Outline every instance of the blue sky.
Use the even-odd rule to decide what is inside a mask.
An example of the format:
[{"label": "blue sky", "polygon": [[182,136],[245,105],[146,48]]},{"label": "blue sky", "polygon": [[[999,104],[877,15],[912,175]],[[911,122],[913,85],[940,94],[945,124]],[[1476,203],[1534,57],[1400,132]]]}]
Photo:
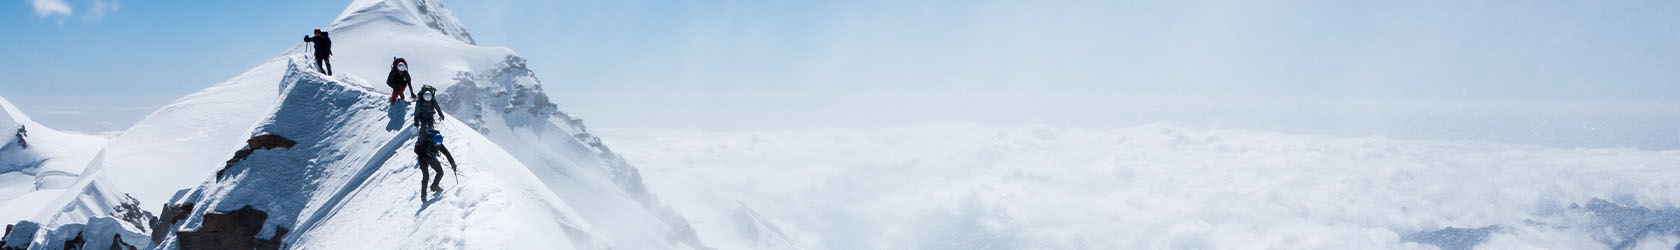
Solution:
[{"label": "blue sky", "polygon": [[[487,0],[446,2],[482,45],[506,46],[525,56],[558,101],[599,126],[804,127],[849,123],[982,122],[1008,115],[1020,123],[1122,126],[1147,122],[1170,122],[1209,126],[1289,130],[1301,126],[1257,121],[1286,120],[1282,114],[1255,119],[1226,118],[1252,105],[1231,99],[1255,100],[1290,111],[1374,99],[1377,106],[1402,108],[1428,116],[1482,110],[1448,122],[1377,115],[1375,108],[1327,110],[1322,123],[1350,129],[1297,129],[1313,133],[1434,135],[1526,129],[1500,138],[1534,137],[1530,130],[1588,138],[1607,137],[1589,145],[1619,145],[1647,134],[1680,146],[1673,118],[1680,90],[1680,1],[1006,1],[1002,0],[718,1],[648,0],[604,1]],[[10,35],[0,53],[0,95],[33,100],[43,106],[69,106],[40,96],[147,96],[166,101],[232,77],[292,45],[311,28],[327,24],[347,4],[342,1],[164,1],[66,0],[71,12],[40,14],[30,0],[0,4],[0,31]],[[1175,103],[1188,99],[1210,107],[1189,115],[1149,115],[1160,111],[1115,104],[1112,99],[1161,100],[1152,109],[1188,109]],[[783,125],[737,124],[721,117],[760,113],[779,117]],[[889,115],[865,106],[883,103],[889,107],[944,107]],[[1575,131],[1606,123],[1618,135],[1601,137]],[[1122,118],[1073,122],[1096,114]],[[969,112],[975,110],[1017,110],[1008,114]],[[1535,111],[1524,108],[1549,105],[1560,109]],[[1053,112],[1049,107],[1089,110]]]},{"label": "blue sky", "polygon": [[1064,1],[926,1],[600,1],[486,2],[486,10],[467,5],[455,9],[488,43],[507,45],[531,57],[555,56],[538,64],[545,73],[566,75],[586,90],[665,90],[688,91],[737,90],[841,91],[1001,91],[1203,93],[1279,96],[1374,96],[1408,98],[1441,98],[1672,99],[1680,90],[1676,56],[1680,56],[1680,3],[1669,1],[1532,1],[1519,3],[1444,1],[1215,1],[1200,2]]}]

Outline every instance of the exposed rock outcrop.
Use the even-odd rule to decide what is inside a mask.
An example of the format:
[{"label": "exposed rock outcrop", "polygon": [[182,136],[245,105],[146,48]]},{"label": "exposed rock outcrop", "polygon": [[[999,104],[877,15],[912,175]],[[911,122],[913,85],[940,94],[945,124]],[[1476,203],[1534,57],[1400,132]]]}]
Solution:
[{"label": "exposed rock outcrop", "polygon": [[114,207],[110,216],[128,224],[143,231],[148,230],[149,222],[156,220],[156,217],[149,212],[142,209],[138,201],[131,196],[125,194],[122,203]]},{"label": "exposed rock outcrop", "polygon": [[254,149],[272,149],[278,147],[282,147],[289,148],[298,144],[295,142],[280,136],[271,134],[265,134],[263,135],[256,136],[247,140],[247,147]]},{"label": "exposed rock outcrop", "polygon": [[222,179],[226,171],[234,165],[242,161],[257,149],[271,149],[279,147],[288,148],[295,146],[296,142],[277,135],[269,134],[264,134],[253,137],[247,140],[247,147],[241,149],[235,152],[234,156],[226,162],[223,169],[217,171],[216,176],[218,180]]},{"label": "exposed rock outcrop", "polygon": [[21,221],[14,226],[9,226],[7,234],[1,239],[5,244],[0,244],[0,250],[17,250],[28,249],[31,245],[34,238],[39,230],[39,224],[29,221]]},{"label": "exposed rock outcrop", "polygon": [[186,203],[179,205],[165,205],[159,217],[154,217],[150,224],[152,229],[151,238],[153,245],[157,245],[161,243],[181,220],[189,217],[190,213],[194,208],[194,204],[190,203]]},{"label": "exposed rock outcrop", "polygon": [[63,249],[68,250],[82,250],[87,242],[84,237],[84,232],[77,232],[76,236],[63,242]]},{"label": "exposed rock outcrop", "polygon": [[27,135],[27,131],[25,126],[20,125],[15,135],[17,140],[16,140],[19,146],[26,149],[28,148],[28,144],[26,140]]},{"label": "exposed rock outcrop", "polygon": [[132,245],[125,243],[122,239],[120,235],[113,234],[113,239],[111,240],[112,244],[108,249],[113,250],[133,250],[137,248]]},{"label": "exposed rock outcrop", "polygon": [[277,228],[273,236],[268,239],[260,239],[255,237],[262,231],[268,216],[266,212],[254,209],[249,205],[236,210],[227,212],[212,212],[204,215],[199,228],[195,231],[176,231],[177,239],[181,250],[210,249],[281,249],[280,242],[289,230],[282,228]]}]

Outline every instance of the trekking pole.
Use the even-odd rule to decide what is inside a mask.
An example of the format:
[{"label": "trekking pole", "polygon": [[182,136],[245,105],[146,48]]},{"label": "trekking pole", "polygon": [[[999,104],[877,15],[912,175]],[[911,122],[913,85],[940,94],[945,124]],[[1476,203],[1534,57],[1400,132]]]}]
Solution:
[{"label": "trekking pole", "polygon": [[[458,185],[460,182],[461,175],[459,172],[459,164],[456,162],[452,162],[451,169],[456,177]],[[440,132],[441,134],[441,129]]]}]

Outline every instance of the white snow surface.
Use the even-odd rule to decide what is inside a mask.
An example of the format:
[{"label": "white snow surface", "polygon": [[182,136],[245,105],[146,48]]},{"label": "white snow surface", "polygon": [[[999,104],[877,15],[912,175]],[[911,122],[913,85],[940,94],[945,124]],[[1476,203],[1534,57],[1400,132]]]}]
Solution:
[{"label": "white snow surface", "polygon": [[[1334,137],[1241,130],[1197,130],[1162,124],[1103,130],[1040,127],[999,127],[965,124],[933,124],[879,129],[829,129],[766,131],[716,131],[689,129],[609,129],[597,132],[647,173],[649,187],[685,212],[708,240],[753,232],[721,230],[736,199],[753,209],[753,215],[780,227],[798,245],[807,249],[1431,249],[1437,246],[1406,239],[1411,235],[1448,228],[1493,228],[1475,249],[1608,249],[1631,238],[1639,248],[1675,248],[1680,184],[1680,151],[1653,151],[1619,148],[1553,148],[1485,143],[1399,140],[1382,137]],[[1589,204],[1600,198],[1626,206],[1646,207],[1618,211]],[[1638,232],[1648,222],[1663,228]],[[694,200],[676,197],[721,197]],[[706,217],[700,211],[722,211]]]},{"label": "white snow surface", "polygon": [[[82,173],[88,162],[109,140],[96,136],[59,131],[42,125],[32,120],[22,110],[0,97],[0,224],[11,224],[23,219],[30,219],[73,184]],[[27,136],[21,144],[16,135],[20,125],[27,130]]]}]

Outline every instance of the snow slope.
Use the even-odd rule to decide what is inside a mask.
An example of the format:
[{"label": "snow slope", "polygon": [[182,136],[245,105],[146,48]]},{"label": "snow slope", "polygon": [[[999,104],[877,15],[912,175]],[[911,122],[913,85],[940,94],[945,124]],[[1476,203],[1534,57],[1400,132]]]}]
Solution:
[{"label": "snow slope", "polygon": [[[195,185],[229,157],[225,153],[209,154],[202,152],[232,152],[238,145],[228,143],[242,140],[277,101],[279,83],[288,65],[288,55],[306,54],[306,44],[300,43],[280,56],[263,63],[232,79],[184,97],[149,115],[113,141],[105,150],[100,161],[94,163],[88,170],[98,175],[121,176],[125,178],[106,178],[110,184],[133,196],[143,204],[155,205],[164,203],[179,189]],[[409,1],[357,1],[332,25],[326,27],[334,41],[335,51],[333,61],[338,76],[369,76],[360,82],[382,82],[392,57],[405,57],[411,64],[416,83],[445,83],[457,73],[489,68],[512,54],[508,49],[473,46],[425,26],[421,18],[399,7],[416,4]]]},{"label": "snow slope", "polygon": [[1680,151],[1651,151],[1621,148],[1556,148],[1464,142],[1414,141],[1374,137],[1332,137],[1238,130],[1201,130],[1159,125],[1103,130],[949,124],[860,130],[852,129],[728,132],[681,129],[617,129],[601,133],[648,174],[648,186],[664,196],[718,195],[718,199],[668,199],[676,209],[688,212],[699,232],[728,235],[735,232],[707,230],[730,217],[697,215],[696,211],[743,202],[752,207],[754,217],[769,220],[806,249],[1431,249],[1673,249],[1680,234],[1680,184]]},{"label": "snow slope", "polygon": [[[4,98],[0,98],[0,224],[10,224],[34,216],[74,183],[89,161],[109,140],[95,136],[57,131],[35,122],[19,109]],[[26,128],[27,136],[21,143],[15,134],[20,127]]]},{"label": "snow slope", "polygon": [[[595,235],[591,244],[622,249],[708,249],[681,214],[663,205],[658,198],[643,187],[639,173],[586,131],[581,121],[564,114],[546,98],[534,74],[524,67],[524,60],[505,48],[475,46],[470,36],[438,2],[423,0],[353,1],[338,19],[324,28],[334,40],[334,76],[324,78],[376,92],[365,98],[382,101],[387,90],[381,83],[394,56],[408,60],[416,87],[426,84],[438,86],[449,117],[470,128],[451,133],[481,133],[490,143],[470,143],[477,148],[499,148],[512,156],[539,183],[540,191],[554,195],[565,204],[545,213],[576,214],[575,227],[589,229],[576,234]],[[302,43],[283,54],[233,79],[181,99],[144,119],[105,149],[74,187],[82,192],[60,196],[41,220],[44,228],[87,222],[88,218],[113,214],[111,203],[120,203],[125,194],[134,196],[140,206],[154,211],[177,196],[177,190],[203,184],[244,141],[264,126],[293,80],[288,80],[297,67],[291,60],[307,52]],[[339,205],[321,204],[315,198],[332,197],[307,194],[284,206],[270,207],[280,211],[319,214],[339,213]],[[348,217],[316,216],[315,222],[281,222],[276,224],[342,230],[353,228],[327,219]],[[254,193],[202,193],[193,197],[207,201],[249,199]],[[340,246],[335,243],[319,243],[305,236],[287,236],[287,243]],[[204,190],[247,190],[235,186],[208,185]],[[386,185],[363,184],[353,191]],[[324,138],[347,139],[343,136],[320,135]],[[380,179],[395,182],[401,178]]]},{"label": "snow slope", "polygon": [[237,148],[238,144],[276,101],[280,77],[287,66],[287,59],[280,57],[264,63],[228,81],[186,96],[152,113],[106,145],[88,164],[83,174],[70,189],[78,192],[61,194],[34,219],[46,228],[55,228],[60,225],[88,222],[91,217],[108,216],[113,213],[112,207],[127,197],[134,197],[142,208],[157,209],[178,190],[194,186],[212,174]]},{"label": "snow slope", "polygon": [[[179,229],[195,232],[207,211],[232,211],[249,205],[270,215],[261,238],[269,237],[280,227],[290,230],[284,242],[290,247],[332,249],[411,249],[434,248],[488,249],[532,249],[571,246],[578,250],[599,248],[588,224],[581,221],[561,199],[540,188],[542,184],[521,163],[460,123],[449,119],[438,127],[449,135],[447,142],[460,165],[460,177],[451,176],[442,197],[425,201],[419,199],[419,172],[412,154],[415,132],[410,125],[409,105],[390,105],[367,84],[353,80],[332,79],[309,70],[306,58],[296,56],[282,83],[286,92],[269,116],[250,135],[275,134],[299,143],[291,148],[258,150],[228,170],[225,179],[209,181],[173,202],[198,204]],[[175,238],[166,239],[164,247],[175,246]]]}]

